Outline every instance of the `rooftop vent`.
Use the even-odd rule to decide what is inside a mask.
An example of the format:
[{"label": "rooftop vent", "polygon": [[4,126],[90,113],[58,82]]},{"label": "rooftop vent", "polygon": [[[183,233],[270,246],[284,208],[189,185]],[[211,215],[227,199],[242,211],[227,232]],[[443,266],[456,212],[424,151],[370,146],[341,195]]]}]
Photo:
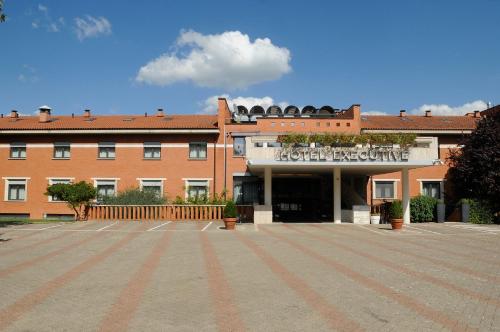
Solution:
[{"label": "rooftop vent", "polygon": [[157,111],[156,116],[159,117],[164,117],[164,110],[162,108],[158,108]]},{"label": "rooftop vent", "polygon": [[10,113],[10,118],[18,118],[19,116],[18,111],[16,110],[12,110]]},{"label": "rooftop vent", "polygon": [[405,117],[406,115],[406,110],[400,110],[400,115],[398,116],[402,117]]},{"label": "rooftop vent", "polygon": [[426,110],[425,113],[425,117],[431,117],[432,115],[431,110]]},{"label": "rooftop vent", "polygon": [[480,116],[480,111],[479,110],[475,110],[474,112],[474,116],[475,118],[479,118]]},{"label": "rooftop vent", "polygon": [[91,110],[87,109],[85,110],[84,111],[83,116],[87,118],[90,118],[91,116]]},{"label": "rooftop vent", "polygon": [[50,122],[51,108],[45,105],[40,107],[39,108],[39,122],[43,123]]}]

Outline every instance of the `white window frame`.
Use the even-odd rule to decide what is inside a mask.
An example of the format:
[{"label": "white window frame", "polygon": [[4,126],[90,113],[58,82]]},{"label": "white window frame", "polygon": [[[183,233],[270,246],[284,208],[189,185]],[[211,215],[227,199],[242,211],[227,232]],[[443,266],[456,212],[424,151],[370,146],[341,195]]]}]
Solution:
[{"label": "white window frame", "polygon": [[212,178],[183,178],[185,185],[185,199],[188,199],[189,195],[189,183],[195,181],[200,182],[204,181],[206,183],[207,193],[207,198],[211,197],[210,196],[210,181],[212,181]]},{"label": "white window frame", "polygon": [[[27,158],[27,144],[22,142],[13,142],[15,143],[11,143],[9,149],[9,159],[14,159],[23,160]],[[24,156],[19,157],[15,157],[12,155],[13,149],[14,148],[24,148]]]},{"label": "white window frame", "polygon": [[417,179],[418,183],[419,181],[419,186],[420,190],[419,191],[422,196],[423,194],[423,182],[439,182],[440,186],[440,198],[438,199],[444,199],[444,183],[445,179],[439,178],[437,179]]},{"label": "white window frame", "polygon": [[[143,147],[143,159],[148,160],[160,160],[161,158],[162,151],[160,142],[144,142]],[[160,153],[158,157],[146,157],[146,149],[148,148],[158,148]]]},{"label": "white window frame", "polygon": [[[111,160],[116,159],[116,144],[113,142],[102,142],[98,143],[98,153],[97,155],[98,159],[107,160]],[[109,153],[110,152],[105,153],[108,155],[107,157],[101,157],[101,148],[113,148],[114,157],[109,157]]]},{"label": "white window frame", "polygon": [[[372,198],[375,199],[381,200],[382,199],[397,199],[398,195],[397,189],[398,185],[397,184],[400,179],[373,179],[372,181],[373,185]],[[376,189],[377,182],[393,182],[393,189],[394,197],[377,197],[376,194]]]},{"label": "white window frame", "polygon": [[[188,159],[193,160],[204,160],[208,159],[208,142],[199,141],[197,142],[191,142],[189,143],[188,152]],[[205,157],[191,157],[191,145],[204,145],[205,149]]]},{"label": "white window frame", "polygon": [[159,181],[161,190],[160,193],[161,193],[160,197],[164,197],[164,181],[167,179],[165,178],[137,178],[138,182],[139,180],[139,185],[141,192],[143,189],[143,182],[146,181]]},{"label": "white window frame", "polygon": [[[71,157],[71,144],[68,142],[55,142],[53,145],[53,159],[70,159]],[[56,149],[60,147],[64,147],[62,148],[68,147],[69,149],[69,156],[65,157],[66,156],[61,157],[57,157],[56,154]]]},{"label": "white window frame", "polygon": [[[74,179],[74,177],[50,177],[52,178],[47,178],[49,185],[52,185],[56,183],[65,183],[60,181],[66,181],[70,183],[70,184],[73,183]],[[52,195],[49,195],[48,197],[48,201],[51,202],[58,203],[65,202],[67,201],[58,200],[54,200]]]},{"label": "white window frame", "polygon": [[[1,178],[5,181],[4,186],[4,201],[9,202],[26,202],[28,199],[28,181],[31,178],[27,177],[3,177]],[[21,183],[22,181],[25,186],[25,190],[24,199],[22,200],[10,200],[9,197],[9,186],[11,182],[17,182],[19,183],[11,183],[13,184],[23,184]]]},{"label": "white window frame", "polygon": [[92,178],[92,179],[94,182],[94,189],[95,187],[97,192],[98,188],[98,182],[102,181],[103,182],[109,182],[102,185],[105,185],[113,183],[114,187],[114,196],[118,195],[117,194],[118,182],[120,179],[121,178]]}]

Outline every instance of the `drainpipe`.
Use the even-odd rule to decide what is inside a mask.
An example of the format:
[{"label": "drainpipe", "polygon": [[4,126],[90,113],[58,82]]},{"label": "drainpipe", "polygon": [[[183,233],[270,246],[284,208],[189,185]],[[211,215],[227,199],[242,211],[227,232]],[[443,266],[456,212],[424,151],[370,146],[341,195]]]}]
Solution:
[{"label": "drainpipe", "polygon": [[224,137],[224,152],[223,156],[224,160],[224,174],[223,185],[224,197],[226,200],[227,194],[226,184],[227,170],[227,158],[226,154],[227,145],[226,130],[225,121],[224,124],[224,131],[223,129]]}]

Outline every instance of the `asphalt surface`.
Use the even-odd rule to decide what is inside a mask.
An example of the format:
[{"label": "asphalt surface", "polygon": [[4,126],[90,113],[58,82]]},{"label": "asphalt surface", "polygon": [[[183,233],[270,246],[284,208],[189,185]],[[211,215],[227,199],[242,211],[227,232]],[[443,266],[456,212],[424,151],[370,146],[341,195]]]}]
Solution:
[{"label": "asphalt surface", "polygon": [[309,224],[238,225],[234,232],[224,230],[222,223],[194,222],[88,222],[67,224],[40,224],[0,227],[0,330],[11,331],[272,331],[465,331],[469,330],[500,331],[500,227],[496,225],[442,224],[413,224],[399,232],[388,230],[389,225]]}]

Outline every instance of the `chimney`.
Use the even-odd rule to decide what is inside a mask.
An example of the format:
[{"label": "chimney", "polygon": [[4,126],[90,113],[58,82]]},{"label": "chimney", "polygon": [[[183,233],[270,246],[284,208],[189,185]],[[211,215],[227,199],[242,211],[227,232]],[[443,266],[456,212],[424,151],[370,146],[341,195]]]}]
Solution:
[{"label": "chimney", "polygon": [[85,112],[84,113],[83,116],[87,118],[90,118],[91,116],[91,110],[87,109],[83,111]]},{"label": "chimney", "polygon": [[400,110],[400,117],[406,117],[406,110]]},{"label": "chimney", "polygon": [[479,118],[480,116],[480,111],[479,110],[475,110],[474,113],[474,118]]},{"label": "chimney", "polygon": [[39,122],[43,123],[50,122],[51,108],[47,106],[44,105],[44,106],[39,107]]},{"label": "chimney", "polygon": [[156,116],[159,117],[164,117],[164,110],[161,108],[157,109],[157,111]]},{"label": "chimney", "polygon": [[10,117],[13,118],[18,118],[19,116],[17,110],[12,110],[10,113]]},{"label": "chimney", "polygon": [[425,117],[431,117],[432,116],[431,111],[432,110],[426,110],[425,113]]}]

